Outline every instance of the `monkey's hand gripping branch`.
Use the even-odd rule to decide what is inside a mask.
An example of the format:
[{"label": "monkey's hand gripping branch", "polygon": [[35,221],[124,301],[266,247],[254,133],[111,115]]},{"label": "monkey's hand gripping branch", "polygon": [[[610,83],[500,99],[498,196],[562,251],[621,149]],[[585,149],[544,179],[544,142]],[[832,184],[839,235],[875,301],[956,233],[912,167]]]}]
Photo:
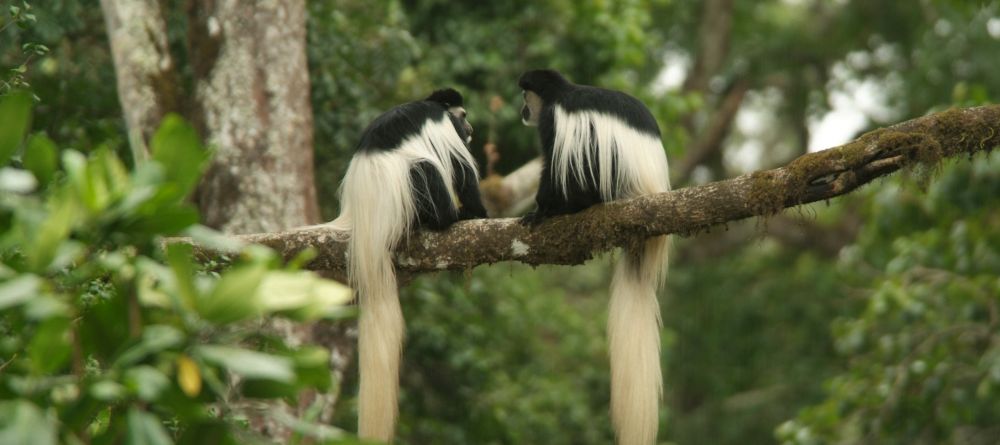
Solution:
[{"label": "monkey's hand gripping branch", "polygon": [[[659,234],[693,234],[713,226],[754,216],[772,215],[788,207],[828,199],[848,193],[874,179],[905,168],[923,175],[933,171],[942,159],[989,151],[1000,144],[1000,104],[940,112],[870,132],[844,145],[799,157],[785,166],[698,186],[599,205],[577,214],[552,218],[534,228],[526,227],[513,218],[464,221],[443,232],[419,232],[406,239],[397,251],[396,264],[402,272],[416,273],[437,270],[462,269],[503,261],[518,261],[528,264],[581,264],[601,252]],[[289,259],[310,246],[318,251],[308,268],[344,272],[347,234],[318,226],[313,229],[289,232],[241,235],[240,240],[270,246]],[[205,248],[197,248],[201,255],[211,256],[215,253]]]}]

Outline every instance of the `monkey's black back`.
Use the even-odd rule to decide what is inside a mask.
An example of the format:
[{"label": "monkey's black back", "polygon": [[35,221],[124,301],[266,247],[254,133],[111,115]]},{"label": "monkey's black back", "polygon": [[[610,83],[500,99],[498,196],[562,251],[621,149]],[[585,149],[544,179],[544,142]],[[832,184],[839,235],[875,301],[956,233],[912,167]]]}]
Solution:
[{"label": "monkey's black back", "polygon": [[565,93],[555,100],[555,103],[561,105],[565,111],[572,113],[582,111],[596,111],[615,116],[631,127],[637,130],[659,138],[661,134],[655,118],[646,106],[639,100],[623,92],[595,87],[573,84]]},{"label": "monkey's black back", "polygon": [[[647,160],[658,160],[656,154],[662,157],[661,134],[654,116],[641,101],[623,92],[572,83],[554,70],[535,70],[524,73],[518,82],[522,89],[533,92],[543,100],[543,107],[539,114],[538,129],[542,144],[544,166],[536,201],[538,205],[536,212],[526,217],[526,221],[534,223],[545,217],[577,212],[600,202],[635,195],[635,187],[620,187],[616,184],[637,184],[639,178],[666,176],[666,169],[658,166],[651,171],[643,167]],[[555,149],[558,145],[574,153],[577,161],[555,160],[558,154]],[[611,146],[601,147],[600,142],[613,140]],[[563,168],[562,173],[554,171],[558,166]],[[557,132],[563,135],[556,141]]]},{"label": "monkey's black back", "polygon": [[567,112],[595,111],[615,116],[633,128],[659,138],[660,130],[653,115],[641,101],[623,92],[585,85],[574,84],[554,70],[546,69],[527,71],[519,79],[519,86],[524,90],[533,91],[541,97],[547,106],[559,105]]},{"label": "monkey's black back", "polygon": [[[438,168],[428,161],[416,161],[408,169],[409,181],[416,209],[416,221],[418,225],[435,230],[444,230],[458,220],[487,217],[480,197],[478,187],[478,174],[474,167],[452,155],[450,161],[455,170],[452,178],[444,178]],[[427,125],[439,124],[447,120],[463,144],[468,135],[462,123],[446,109],[456,100],[461,107],[461,96],[453,90],[440,90],[431,95],[431,100],[410,102],[394,107],[373,120],[364,131],[357,147],[355,156],[361,156],[393,153],[403,145],[406,140],[419,135]],[[456,196],[451,195],[445,181],[450,181]]]},{"label": "monkey's black back", "polygon": [[406,103],[392,108],[376,118],[366,127],[356,148],[357,152],[372,151],[391,151],[401,146],[404,140],[418,134],[428,121],[439,122],[444,119],[450,120],[462,141],[468,136],[464,128],[458,120],[448,112],[446,108],[440,103],[425,100]]}]

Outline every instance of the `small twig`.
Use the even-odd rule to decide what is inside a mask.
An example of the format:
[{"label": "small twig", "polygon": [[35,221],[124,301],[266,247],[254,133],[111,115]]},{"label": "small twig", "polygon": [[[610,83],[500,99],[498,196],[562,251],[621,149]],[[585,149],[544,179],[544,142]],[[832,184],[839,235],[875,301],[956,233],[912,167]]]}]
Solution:
[{"label": "small twig", "polygon": [[130,337],[137,338],[142,334],[142,323],[141,308],[139,304],[137,295],[133,292],[127,296],[128,312],[128,325]]},{"label": "small twig", "polygon": [[0,364],[0,372],[3,372],[4,369],[17,358],[18,354],[15,352],[10,359],[5,362],[2,364]]},{"label": "small twig", "polygon": [[79,324],[80,318],[75,318],[71,324],[73,328],[70,330],[72,353],[72,369],[74,374],[78,379],[82,380],[85,374],[85,367],[83,349],[80,339],[79,328]]}]

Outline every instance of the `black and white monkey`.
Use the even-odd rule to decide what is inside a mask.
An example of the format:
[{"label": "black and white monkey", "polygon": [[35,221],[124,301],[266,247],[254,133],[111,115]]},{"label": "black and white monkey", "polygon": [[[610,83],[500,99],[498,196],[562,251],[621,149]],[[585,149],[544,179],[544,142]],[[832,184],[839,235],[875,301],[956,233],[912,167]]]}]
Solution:
[{"label": "black and white monkey", "polygon": [[468,149],[472,128],[467,121],[462,97],[454,88],[434,91],[427,99],[397,106],[376,118],[364,131],[341,185],[341,215],[328,225],[351,233],[348,245],[348,279],[357,292],[360,306],[359,335],[360,376],[359,407],[359,437],[392,442],[398,409],[398,378],[404,331],[404,327],[392,254],[400,240],[417,227],[443,231],[458,220],[487,217],[479,193],[476,163]]},{"label": "black and white monkey", "polygon": [[[539,189],[536,197],[537,209],[523,218],[525,223],[534,224],[547,217],[577,212],[597,203],[669,191],[668,162],[661,141],[659,128],[651,112],[637,99],[621,92],[574,84],[554,70],[535,70],[524,73],[518,81],[524,95],[523,122],[529,126],[537,126],[540,135],[544,162]],[[668,237],[653,237],[636,247],[625,249],[612,279],[608,326],[611,373],[611,413],[619,445],[646,445],[655,443],[658,426],[658,411],[662,388],[660,365],[660,315],[656,292],[667,270]]]}]

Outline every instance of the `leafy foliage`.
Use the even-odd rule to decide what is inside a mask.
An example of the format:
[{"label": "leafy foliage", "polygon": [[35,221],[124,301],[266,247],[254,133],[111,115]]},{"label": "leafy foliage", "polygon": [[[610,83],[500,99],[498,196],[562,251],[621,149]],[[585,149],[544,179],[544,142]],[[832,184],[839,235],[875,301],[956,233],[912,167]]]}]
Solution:
[{"label": "leafy foliage", "polygon": [[[673,263],[685,264],[670,271],[667,297],[663,304],[664,325],[675,332],[675,341],[665,358],[667,400],[673,408],[664,427],[678,443],[767,443],[772,439],[773,426],[794,415],[801,403],[819,400],[821,393],[817,383],[837,368],[827,326],[843,304],[842,289],[833,275],[821,273],[830,261],[813,252],[803,252],[770,242],[750,244],[722,257],[712,256],[706,260],[680,258]],[[684,240],[679,243],[686,252],[693,240]],[[718,419],[727,419],[723,427]]]},{"label": "leafy foliage", "polygon": [[871,221],[857,243],[846,250],[839,263],[840,273],[854,285],[867,290],[863,311],[836,319],[832,326],[838,352],[848,359],[848,369],[827,381],[825,401],[802,411],[798,417],[782,425],[776,432],[786,444],[845,443],[912,444],[916,443],[993,444],[1000,433],[1000,345],[1000,311],[1000,234],[995,227],[1000,218],[1000,156],[995,154],[974,164],[949,164],[925,194],[911,187],[884,187],[874,193],[870,205]]},{"label": "leafy foliage", "polygon": [[[265,315],[284,315],[301,321],[337,315],[350,297],[349,289],[309,273],[284,267],[275,253],[260,247],[239,245],[197,224],[198,213],[184,200],[196,183],[208,155],[191,127],[175,116],[167,118],[153,139],[153,159],[131,171],[107,148],[96,148],[89,156],[73,150],[58,151],[52,141],[37,133],[21,144],[27,125],[6,125],[28,122],[31,99],[14,93],[0,101],[3,154],[16,153],[13,166],[0,168],[0,371],[0,443],[241,443],[253,439],[240,424],[247,420],[232,418],[225,404],[234,391],[261,398],[293,398],[305,391],[323,391],[331,386],[327,350],[311,346],[291,347],[279,339],[238,327]],[[163,248],[164,236],[183,235],[232,252],[231,262],[221,273],[195,265],[189,245],[172,241]],[[303,430],[331,434],[328,427],[311,426]]]},{"label": "leafy foliage", "polygon": [[[16,70],[21,81],[17,89],[30,91],[35,97],[35,112],[33,118],[33,128],[44,132],[61,146],[84,152],[102,145],[115,150],[125,148],[124,124],[117,96],[114,68],[105,33],[105,23],[100,8],[96,3],[77,0],[60,1],[17,1],[4,3],[19,7],[24,23],[18,22],[19,26],[3,26],[14,21],[0,23],[0,56],[0,80],[4,80],[9,67]],[[23,18],[29,11],[33,19]],[[129,150],[122,150],[120,155],[127,154]],[[28,3],[32,8],[26,8],[22,3]]]},{"label": "leafy foliage", "polygon": [[[26,42],[21,45],[21,59],[17,65],[12,68],[7,68],[3,78],[0,78],[0,97],[13,91],[30,89],[30,85],[27,80],[26,73],[33,58],[46,55],[49,51],[48,47],[42,44],[34,42]],[[6,28],[13,25],[22,30],[32,27],[37,22],[37,17],[33,12],[32,7],[26,0],[7,6],[8,17],[3,17],[7,20],[0,21],[0,36]]]}]

